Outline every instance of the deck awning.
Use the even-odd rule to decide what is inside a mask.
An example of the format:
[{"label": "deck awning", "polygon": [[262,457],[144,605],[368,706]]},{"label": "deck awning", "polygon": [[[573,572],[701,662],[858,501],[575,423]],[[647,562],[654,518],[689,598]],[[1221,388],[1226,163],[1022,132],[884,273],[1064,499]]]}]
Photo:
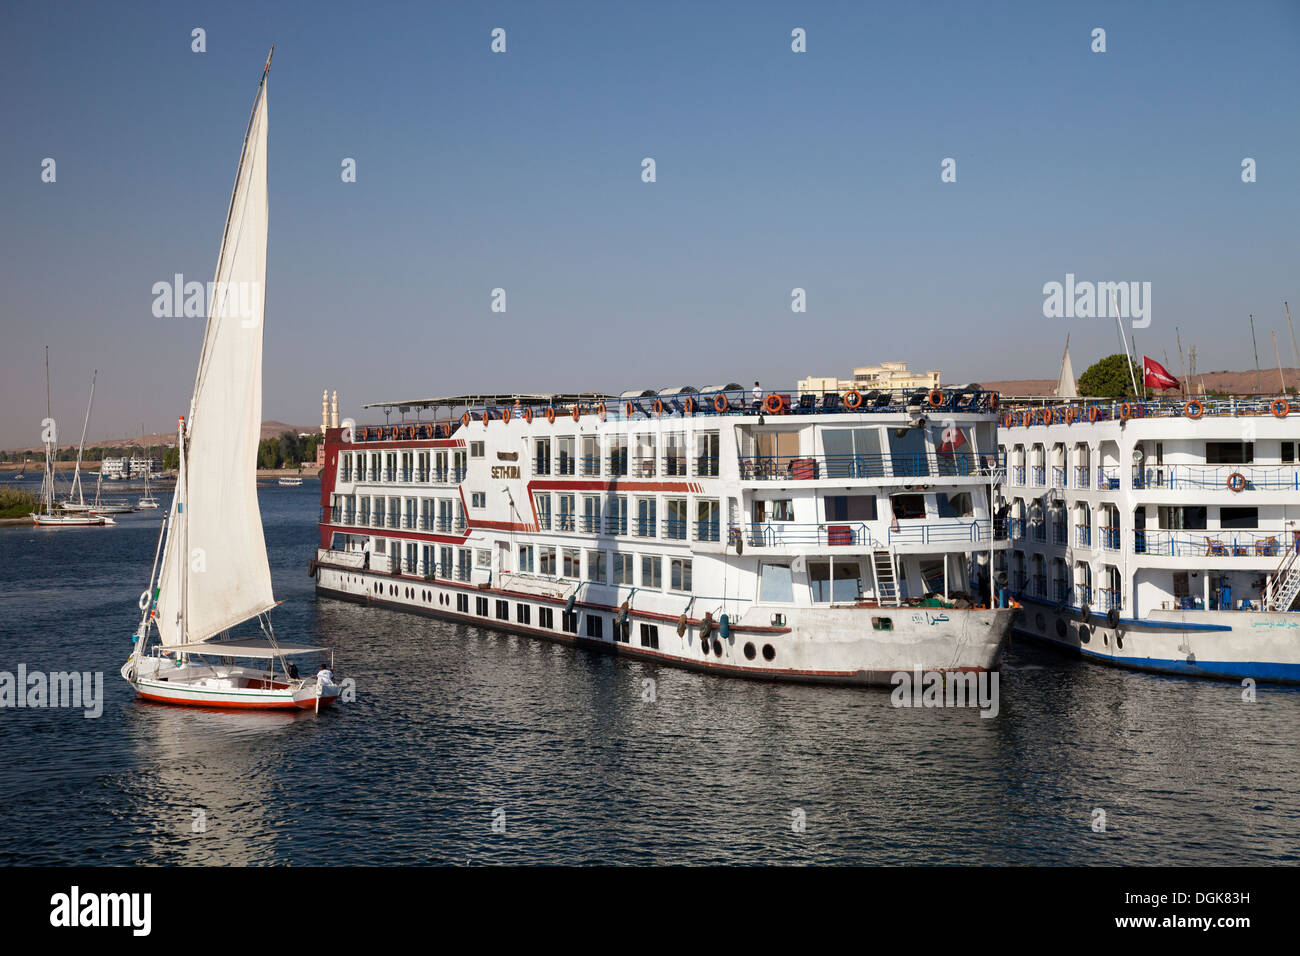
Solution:
[{"label": "deck awning", "polygon": [[269,659],[284,656],[330,653],[328,648],[282,643],[273,649],[266,641],[256,639],[215,641],[173,645],[161,645],[166,651],[229,657],[241,657]]}]

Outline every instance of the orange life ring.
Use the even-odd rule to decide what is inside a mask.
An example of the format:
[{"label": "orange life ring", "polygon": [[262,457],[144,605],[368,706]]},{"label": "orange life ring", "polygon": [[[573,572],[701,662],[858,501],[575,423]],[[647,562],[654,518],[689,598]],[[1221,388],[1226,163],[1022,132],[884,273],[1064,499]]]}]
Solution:
[{"label": "orange life ring", "polygon": [[720,393],[713,399],[713,404],[716,412],[721,413],[725,413],[729,406],[729,402],[725,393]]},{"label": "orange life ring", "polygon": [[481,417],[481,421],[485,426],[488,425],[491,419],[491,412],[488,410],[484,410]]},{"label": "orange life ring", "polygon": [[470,415],[467,410],[462,416],[461,420],[462,426],[468,426],[470,419]]},{"label": "orange life ring", "polygon": [[654,412],[656,416],[662,416],[664,413],[664,406],[662,400],[656,399],[654,406]]},{"label": "orange life ring", "polygon": [[625,418],[629,419],[633,417],[635,411],[635,407],[631,401],[626,401],[624,410]]},{"label": "orange life ring", "polygon": [[596,410],[599,417],[601,421],[606,420],[606,407],[604,403],[599,403]]},{"label": "orange life ring", "polygon": [[1290,404],[1285,398],[1276,398],[1270,405],[1270,410],[1275,417],[1281,419],[1286,418],[1290,410]]},{"label": "orange life ring", "polygon": [[850,389],[844,396],[844,405],[851,410],[855,410],[861,406],[863,400],[860,392],[855,389]]},{"label": "orange life ring", "polygon": [[535,415],[531,407],[525,407],[522,413],[522,417],[525,423],[531,424]]},{"label": "orange life ring", "polygon": [[989,406],[991,410],[995,411],[999,408],[1000,402],[999,392],[992,392],[989,396]]},{"label": "orange life ring", "polygon": [[690,415],[694,414],[695,408],[695,401],[693,397],[688,396],[684,402],[684,412],[686,415]]},{"label": "orange life ring", "polygon": [[767,411],[772,414],[776,414],[782,409],[783,405],[781,398],[774,393],[770,393],[764,401],[764,406]]},{"label": "orange life ring", "polygon": [[1189,418],[1194,420],[1202,417],[1204,413],[1204,407],[1202,402],[1196,399],[1192,399],[1187,402],[1184,407],[1184,415]]},{"label": "orange life ring", "polygon": [[548,406],[545,413],[548,423],[553,424],[556,417],[556,413],[553,406]]},{"label": "orange life ring", "polygon": [[1099,416],[1099,412],[1096,406],[1090,406],[1088,413],[1089,422],[1096,422]]},{"label": "orange life ring", "polygon": [[1229,490],[1238,493],[1245,489],[1246,485],[1246,479],[1240,472],[1234,472],[1228,476],[1226,483]]},{"label": "orange life ring", "polygon": [[1044,409],[1043,414],[1043,424],[1049,426],[1053,424],[1054,420],[1054,413],[1052,409]]},{"label": "orange life ring", "polygon": [[1132,414],[1132,407],[1130,403],[1124,402],[1121,408],[1121,418],[1124,420],[1128,420]]},{"label": "orange life ring", "polygon": [[937,389],[933,389],[929,392],[928,401],[931,407],[936,408],[940,407],[944,402],[944,396],[941,390]]},{"label": "orange life ring", "polygon": [[581,408],[579,404],[575,404],[572,409],[571,416],[574,422],[578,422],[580,420],[581,412]]},{"label": "orange life ring", "polygon": [[1075,419],[1075,411],[1073,407],[1068,407],[1065,411],[1065,422],[1067,425],[1071,425]]},{"label": "orange life ring", "polygon": [[430,439],[434,437],[435,430],[433,425],[425,425],[423,431],[424,436],[426,439]]},{"label": "orange life ring", "polygon": [[512,414],[512,410],[510,406],[508,406],[503,409],[501,416],[502,423],[507,423],[511,420]]}]

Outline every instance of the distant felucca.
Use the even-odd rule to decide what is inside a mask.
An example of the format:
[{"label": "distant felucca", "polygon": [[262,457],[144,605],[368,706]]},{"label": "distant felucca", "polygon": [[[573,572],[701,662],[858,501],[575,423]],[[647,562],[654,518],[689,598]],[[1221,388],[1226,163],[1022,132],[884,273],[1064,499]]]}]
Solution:
[{"label": "distant felucca", "polygon": [[55,502],[55,470],[56,434],[50,414],[50,389],[48,345],[46,347],[47,409],[44,440],[45,458],[45,468],[40,500],[37,505],[37,510],[29,515],[36,525],[43,527],[76,527],[109,525],[115,523],[111,518],[91,513],[64,512]]}]

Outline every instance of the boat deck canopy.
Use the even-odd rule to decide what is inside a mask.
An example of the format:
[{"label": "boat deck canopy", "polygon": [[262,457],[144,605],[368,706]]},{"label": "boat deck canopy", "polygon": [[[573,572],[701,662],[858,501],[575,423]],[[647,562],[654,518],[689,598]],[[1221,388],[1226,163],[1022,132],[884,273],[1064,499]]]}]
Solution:
[{"label": "boat deck canopy", "polygon": [[328,648],[282,643],[273,648],[267,642],[258,639],[215,641],[175,645],[161,645],[166,651],[235,657],[264,658],[268,659],[284,656],[330,653]]}]

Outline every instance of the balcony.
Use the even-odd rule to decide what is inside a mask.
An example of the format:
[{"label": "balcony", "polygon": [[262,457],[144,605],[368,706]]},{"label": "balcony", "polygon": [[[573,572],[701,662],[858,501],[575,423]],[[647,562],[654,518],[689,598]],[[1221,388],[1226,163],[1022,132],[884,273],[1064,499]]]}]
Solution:
[{"label": "balcony", "polygon": [[1085,524],[1079,524],[1075,526],[1075,545],[1079,547],[1091,547],[1092,545],[1090,526]]},{"label": "balcony", "polygon": [[631,462],[632,475],[641,478],[650,478],[656,476],[656,458],[653,455],[649,456],[641,456],[633,458]]},{"label": "balcony", "polygon": [[601,475],[601,459],[597,456],[589,456],[581,459],[581,474],[584,476],[593,477]]},{"label": "balcony", "polygon": [[674,519],[670,518],[663,521],[664,526],[663,537],[672,540],[685,540],[687,535],[687,521],[683,519]]},{"label": "balcony", "polygon": [[1051,536],[1053,544],[1063,546],[1068,544],[1068,539],[1067,526],[1064,524],[1054,524],[1052,527],[1052,534]]},{"label": "balcony", "polygon": [[1062,466],[1053,466],[1052,471],[1052,487],[1061,488],[1065,487],[1066,481],[1066,469]]},{"label": "balcony", "polygon": [[1288,529],[1243,531],[1233,530],[1175,531],[1151,530],[1134,532],[1134,553],[1164,557],[1278,559],[1289,547],[1300,549],[1300,534]]},{"label": "balcony", "polygon": [[1074,589],[1075,601],[1075,605],[1081,607],[1085,604],[1091,604],[1092,598],[1092,590],[1090,586],[1084,585],[1076,585]]},{"label": "balcony", "polygon": [[[1001,457],[997,455],[862,454],[852,455],[748,456],[740,458],[740,474],[743,481],[779,480],[908,479],[926,477],[987,477],[1001,466]],[[1023,484],[1023,467],[1018,480]]]},{"label": "balcony", "polygon": [[1122,597],[1119,589],[1099,588],[1097,591],[1097,608],[1104,611],[1115,610],[1120,610],[1122,603]]},{"label": "balcony", "polygon": [[628,523],[626,517],[606,517],[604,524],[605,535],[610,536],[618,536],[627,534]]},{"label": "balcony", "polygon": [[716,520],[694,521],[694,540],[706,542],[716,542],[720,540],[720,523]]},{"label": "balcony", "polygon": [[1012,484],[1019,486],[1024,486],[1026,481],[1026,467],[1022,465],[1011,467]]},{"label": "balcony", "polygon": [[719,473],[719,458],[715,456],[697,456],[694,460],[694,475],[697,477],[717,477]]},{"label": "balcony", "polygon": [[817,524],[786,522],[768,522],[728,526],[728,540],[733,543],[741,539],[746,546],[756,548],[805,547],[856,547],[870,549],[882,547],[873,537],[865,523]]},{"label": "balcony", "polygon": [[[1210,465],[1189,464],[1185,465],[1165,465],[1145,468],[1135,467],[1132,471],[1133,488],[1138,489],[1185,490],[1231,490],[1235,491],[1270,490],[1287,490],[1300,492],[1300,466],[1292,464],[1272,466],[1252,465]],[[1234,488],[1230,482],[1241,482],[1240,488]]]},{"label": "balcony", "polygon": [[580,531],[585,534],[596,535],[600,534],[602,520],[599,515],[583,515],[580,520]]},{"label": "balcony", "polygon": [[653,538],[655,534],[655,527],[656,523],[653,518],[647,518],[639,517],[634,521],[635,536],[645,538]]},{"label": "balcony", "polygon": [[561,512],[557,518],[555,530],[561,532],[574,532],[576,525],[574,514]]},{"label": "balcony", "polygon": [[1032,469],[1032,485],[1036,487],[1046,487],[1046,470],[1045,466],[1034,466]]},{"label": "balcony", "polygon": [[1075,481],[1074,482],[1074,487],[1080,489],[1089,489],[1091,480],[1091,469],[1087,466],[1076,466],[1074,470]]},{"label": "balcony", "polygon": [[991,538],[992,523],[987,519],[959,520],[945,521],[925,521],[909,527],[891,528],[888,537],[888,543],[920,545],[960,543],[970,542],[987,543],[991,540],[1005,540],[1005,537]]},{"label": "balcony", "polygon": [[663,473],[665,477],[687,477],[687,472],[686,458],[682,455],[673,453],[669,453],[663,457]]},{"label": "balcony", "polygon": [[1120,487],[1119,467],[1112,467],[1102,466],[1097,469],[1097,475],[1098,481],[1097,486],[1098,490],[1118,490]]},{"label": "balcony", "polygon": [[1103,549],[1109,551],[1118,551],[1120,547],[1120,528],[1112,526],[1103,526],[1099,528],[1100,542]]}]

